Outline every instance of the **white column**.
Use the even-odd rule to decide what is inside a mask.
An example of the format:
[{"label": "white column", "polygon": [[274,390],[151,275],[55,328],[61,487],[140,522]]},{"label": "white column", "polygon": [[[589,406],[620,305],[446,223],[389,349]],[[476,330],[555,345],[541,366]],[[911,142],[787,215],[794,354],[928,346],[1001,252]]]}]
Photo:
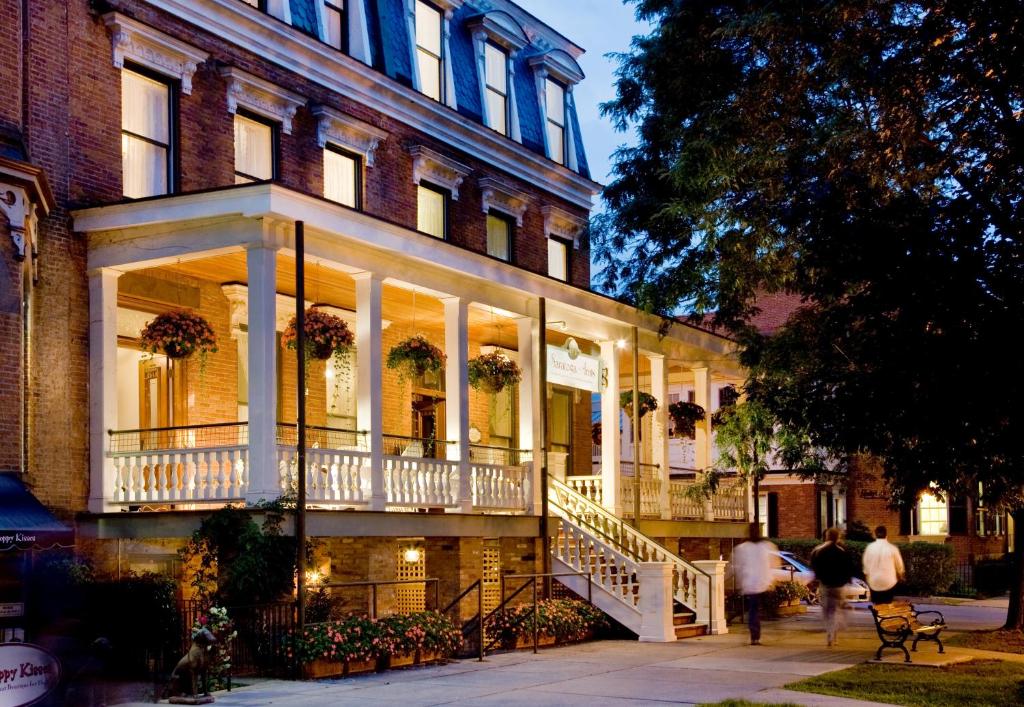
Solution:
[{"label": "white column", "polygon": [[540,508],[540,464],[542,452],[540,445],[541,434],[539,428],[541,399],[538,394],[538,384],[536,372],[539,365],[538,348],[535,344],[539,334],[539,321],[525,317],[517,320],[519,365],[522,372],[522,377],[519,387],[519,449],[532,451],[531,502],[532,506],[527,512]]},{"label": "white column", "polygon": [[117,428],[118,413],[117,402],[117,301],[119,272],[108,268],[89,271],[89,368],[90,398],[89,402],[90,438],[90,484],[89,511],[96,513],[116,510],[110,502],[115,490],[114,468],[106,456],[109,448],[108,430]]},{"label": "white column", "polygon": [[573,84],[569,84],[566,88],[565,130],[566,150],[567,155],[566,166],[574,172],[578,172],[578,166],[576,146],[576,137],[572,118],[575,113],[575,107],[573,95]]},{"label": "white column", "polygon": [[667,562],[639,562],[637,576],[639,587],[639,597],[638,608],[641,614],[641,625],[637,635],[640,642],[675,642],[676,638],[673,622],[673,604],[672,587],[673,565]]},{"label": "white column", "polygon": [[707,623],[709,633],[714,635],[728,633],[728,624],[726,620],[725,603],[725,573],[728,562],[717,560],[706,560],[702,561],[694,561],[693,564],[708,575],[709,579],[707,583],[697,582],[697,595],[696,622]]},{"label": "white column", "polygon": [[661,355],[649,355],[652,381],[652,393],[657,400],[658,407],[653,414],[651,439],[652,451],[652,463],[659,467],[660,486],[659,503],[662,519],[671,519],[671,512],[669,496],[670,475],[669,466],[668,401],[668,368],[666,358]]},{"label": "white column", "polygon": [[620,413],[619,395],[619,377],[620,373],[619,354],[616,341],[600,341],[602,363],[606,372],[604,386],[601,391],[601,414],[602,434],[601,455],[602,501],[605,508],[617,516],[622,515],[622,500],[620,490],[620,472],[621,441],[619,425]]},{"label": "white column", "polygon": [[250,504],[263,500],[272,500],[281,496],[281,473],[278,467],[276,443],[277,403],[276,280],[276,262],[277,248],[256,244],[247,249],[248,307],[249,454],[249,475],[246,501]]},{"label": "white column", "polygon": [[711,434],[711,402],[712,394],[710,369],[706,367],[693,368],[695,395],[695,403],[703,408],[705,412],[705,418],[703,422],[695,425],[695,465],[698,471],[704,471],[711,467],[712,463]]},{"label": "white column", "polygon": [[362,272],[353,275],[356,289],[357,426],[359,430],[367,432],[370,458],[370,510],[385,510],[387,502],[383,468],[382,401],[382,279],[378,274]]},{"label": "white column", "polygon": [[456,443],[447,445],[449,460],[459,460],[459,496],[460,510],[467,513],[472,512],[472,489],[469,464],[468,343],[468,302],[461,298],[448,298],[443,300],[445,315],[445,350],[447,357],[445,376],[446,439]]},{"label": "white column", "polygon": [[365,4],[365,0],[347,0],[346,6],[348,22],[348,52],[351,57],[358,60],[367,65],[372,65],[371,50],[368,35],[368,25]]},{"label": "white column", "polygon": [[516,142],[522,142],[520,121],[519,116],[516,96],[517,92],[515,85],[515,55],[511,54],[508,64],[508,74],[507,78],[508,84],[509,116],[509,137]]},{"label": "white column", "polygon": [[457,109],[457,99],[454,78],[453,64],[454,62],[450,48],[451,22],[453,12],[449,9],[444,12],[442,35],[443,45],[443,66],[445,87],[444,94],[444,101],[451,109]]}]

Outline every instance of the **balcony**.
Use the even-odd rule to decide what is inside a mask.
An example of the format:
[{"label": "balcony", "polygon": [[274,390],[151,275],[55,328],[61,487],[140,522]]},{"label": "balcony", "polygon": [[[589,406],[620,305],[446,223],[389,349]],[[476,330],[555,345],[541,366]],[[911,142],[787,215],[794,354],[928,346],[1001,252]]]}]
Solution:
[{"label": "balcony", "polygon": [[[108,458],[112,471],[111,503],[125,507],[186,508],[245,501],[250,489],[250,453],[248,423],[232,423],[111,431]],[[385,497],[387,510],[456,509],[464,507],[461,482],[462,466],[459,461],[446,459],[444,453],[453,443],[443,440],[384,435],[386,453],[381,456],[380,475],[371,473],[373,466],[365,432],[317,426],[308,426],[305,476],[308,502],[313,507],[332,509],[367,509],[375,494]],[[481,512],[524,513],[531,509],[532,485],[532,451],[470,445],[470,458],[466,466],[472,510]],[[295,497],[298,485],[297,426],[278,423],[275,444],[280,496]],[[374,488],[374,479],[380,479],[381,488]]]}]

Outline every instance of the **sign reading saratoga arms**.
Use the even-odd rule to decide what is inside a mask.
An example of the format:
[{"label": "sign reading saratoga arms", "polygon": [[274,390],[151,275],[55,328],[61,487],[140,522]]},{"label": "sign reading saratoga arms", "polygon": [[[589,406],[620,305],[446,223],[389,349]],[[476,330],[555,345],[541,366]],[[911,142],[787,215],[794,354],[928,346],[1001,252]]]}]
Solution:
[{"label": "sign reading saratoga arms", "polygon": [[547,345],[547,378],[548,382],[585,390],[596,393],[600,391],[602,380],[602,364],[599,357],[589,355],[581,353],[578,345],[574,339],[568,338],[565,347]]},{"label": "sign reading saratoga arms", "polygon": [[0,707],[22,707],[37,703],[45,697],[58,685],[60,678],[60,664],[56,657],[40,647],[22,643],[0,643]]}]

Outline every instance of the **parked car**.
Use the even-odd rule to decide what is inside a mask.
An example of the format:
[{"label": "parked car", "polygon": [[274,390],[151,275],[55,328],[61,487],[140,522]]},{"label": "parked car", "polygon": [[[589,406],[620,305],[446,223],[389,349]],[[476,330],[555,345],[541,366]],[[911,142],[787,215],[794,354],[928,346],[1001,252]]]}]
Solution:
[{"label": "parked car", "polygon": [[[781,565],[772,570],[776,582],[785,581],[794,581],[808,587],[812,592],[813,602],[817,602],[817,581],[813,570],[794,554],[787,551],[781,551],[777,552]],[[869,589],[866,583],[860,579],[855,577],[843,589],[843,599],[850,602],[869,601]]]}]

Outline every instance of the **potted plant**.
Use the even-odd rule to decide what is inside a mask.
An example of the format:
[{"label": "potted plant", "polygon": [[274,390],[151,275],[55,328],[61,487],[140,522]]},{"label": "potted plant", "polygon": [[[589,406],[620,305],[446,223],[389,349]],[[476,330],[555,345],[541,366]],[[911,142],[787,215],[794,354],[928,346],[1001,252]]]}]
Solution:
[{"label": "potted plant", "polygon": [[[354,336],[344,319],[314,307],[305,310],[304,319],[304,355],[307,360],[326,360],[333,357],[336,369],[340,369],[348,364],[348,355],[354,348]],[[282,341],[290,350],[297,350],[297,318],[293,316],[282,334]]]},{"label": "potted plant", "polygon": [[469,360],[468,365],[468,374],[469,384],[476,389],[495,394],[500,392],[508,386],[518,384],[522,377],[522,372],[518,365],[502,353],[494,351]]},{"label": "potted plant", "polygon": [[[658,406],[658,401],[652,394],[642,391],[638,395],[640,409],[639,410],[639,417],[642,419],[646,414],[657,410]],[[620,405],[630,418],[633,414],[633,390],[622,391],[620,398]]]},{"label": "potted plant", "polygon": [[394,346],[388,353],[386,364],[388,369],[397,370],[401,381],[418,378],[429,372],[438,373],[443,369],[446,359],[445,354],[421,335],[414,335]]},{"label": "potted plant", "polygon": [[145,326],[140,333],[140,342],[143,348],[153,354],[161,353],[174,360],[186,359],[198,353],[200,357],[201,368],[205,367],[206,355],[217,351],[216,337],[211,325],[201,316],[188,310],[172,310],[158,315]]},{"label": "potted plant", "polygon": [[678,401],[669,405],[668,412],[674,423],[676,433],[683,437],[690,438],[694,437],[696,424],[704,420],[706,413],[703,407],[695,403],[684,401]]}]

